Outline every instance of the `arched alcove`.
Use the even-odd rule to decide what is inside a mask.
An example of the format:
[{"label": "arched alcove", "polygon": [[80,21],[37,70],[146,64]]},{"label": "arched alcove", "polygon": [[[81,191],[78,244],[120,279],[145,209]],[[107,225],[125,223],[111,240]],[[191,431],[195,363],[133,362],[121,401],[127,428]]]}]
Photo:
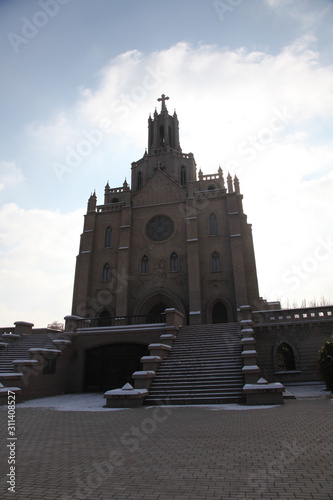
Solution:
[{"label": "arched alcove", "polygon": [[216,324],[217,323],[227,323],[229,320],[228,308],[227,307],[222,301],[218,301],[213,305],[212,310],[212,323]]}]

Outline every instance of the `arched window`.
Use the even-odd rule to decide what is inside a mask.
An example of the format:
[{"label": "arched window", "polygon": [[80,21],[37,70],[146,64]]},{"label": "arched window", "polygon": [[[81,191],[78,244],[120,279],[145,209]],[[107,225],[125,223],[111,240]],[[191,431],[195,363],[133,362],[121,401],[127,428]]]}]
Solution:
[{"label": "arched window", "polygon": [[141,263],[141,274],[148,274],[149,272],[149,260],[147,256],[145,254],[142,258]]},{"label": "arched window", "polygon": [[210,234],[211,236],[215,236],[218,234],[217,219],[215,214],[213,213],[211,213],[209,217],[209,228]]},{"label": "arched window", "polygon": [[112,320],[110,312],[106,310],[103,310],[100,314],[98,320],[98,326],[102,327],[103,326],[111,326],[112,322]]},{"label": "arched window", "polygon": [[294,371],[295,369],[295,363],[294,354],[292,349],[287,343],[283,343],[278,347],[276,356],[277,370],[280,371]]},{"label": "arched window", "polygon": [[105,231],[105,242],[104,247],[106,248],[110,248],[112,244],[112,228],[109,226],[108,226]]},{"label": "arched window", "polygon": [[221,272],[222,268],[221,265],[221,261],[219,253],[215,252],[214,252],[212,256],[212,272]]},{"label": "arched window", "polygon": [[173,272],[178,272],[179,270],[179,264],[178,255],[174,252],[173,252],[170,257],[170,271]]},{"label": "arched window", "polygon": [[140,170],[137,175],[137,190],[140,190],[142,186],[142,174]]},{"label": "arched window", "polygon": [[181,184],[182,186],[186,186],[186,171],[184,166],[182,166],[181,169],[180,174],[181,180]]},{"label": "arched window", "polygon": [[103,268],[102,279],[103,282],[109,282],[110,280],[110,275],[111,269],[109,264],[107,263],[106,263]]},{"label": "arched window", "polygon": [[160,147],[164,147],[165,143],[165,140],[164,127],[162,124],[160,127]]}]

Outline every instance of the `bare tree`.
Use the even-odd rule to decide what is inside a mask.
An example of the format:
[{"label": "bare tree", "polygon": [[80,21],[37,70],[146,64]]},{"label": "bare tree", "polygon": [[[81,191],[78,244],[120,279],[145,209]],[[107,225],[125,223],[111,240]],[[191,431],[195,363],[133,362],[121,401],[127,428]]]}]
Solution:
[{"label": "bare tree", "polygon": [[64,331],[64,324],[57,321],[53,321],[52,323],[47,325],[47,329],[48,328],[53,330]]}]

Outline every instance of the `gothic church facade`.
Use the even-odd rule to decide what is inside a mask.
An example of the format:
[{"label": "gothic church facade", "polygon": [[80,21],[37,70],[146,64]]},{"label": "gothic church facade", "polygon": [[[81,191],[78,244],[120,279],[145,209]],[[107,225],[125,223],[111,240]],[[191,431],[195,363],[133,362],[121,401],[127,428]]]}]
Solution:
[{"label": "gothic church facade", "polygon": [[98,318],[99,326],[112,325],[116,318],[138,317],[143,318],[160,314],[167,308],[175,308],[183,314],[185,323],[190,324],[218,323],[236,321],[239,307],[246,304],[257,310],[263,307],[259,295],[251,227],[244,213],[238,179],[228,175],[225,181],[221,167],[215,174],[205,175],[197,168],[193,153],[183,153],[180,144],[178,118],[176,112],[170,116],[166,104],[168,98],[163,94],[160,99],[161,109],[148,118],[148,147],[141,159],[132,163],[130,188],[125,179],[122,187],[105,186],[104,204],[97,204],[96,193],[92,194],[89,199],[76,267],[73,297],[72,315],[88,318]]}]

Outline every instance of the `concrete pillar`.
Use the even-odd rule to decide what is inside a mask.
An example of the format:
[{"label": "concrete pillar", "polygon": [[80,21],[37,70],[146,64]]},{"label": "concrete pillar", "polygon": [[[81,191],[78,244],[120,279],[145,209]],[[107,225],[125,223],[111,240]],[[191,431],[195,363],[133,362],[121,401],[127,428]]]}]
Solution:
[{"label": "concrete pillar", "polygon": [[32,323],[21,321],[16,321],[15,323],[14,321],[15,329],[15,334],[18,335],[28,335],[33,333],[32,330],[34,324]]}]

